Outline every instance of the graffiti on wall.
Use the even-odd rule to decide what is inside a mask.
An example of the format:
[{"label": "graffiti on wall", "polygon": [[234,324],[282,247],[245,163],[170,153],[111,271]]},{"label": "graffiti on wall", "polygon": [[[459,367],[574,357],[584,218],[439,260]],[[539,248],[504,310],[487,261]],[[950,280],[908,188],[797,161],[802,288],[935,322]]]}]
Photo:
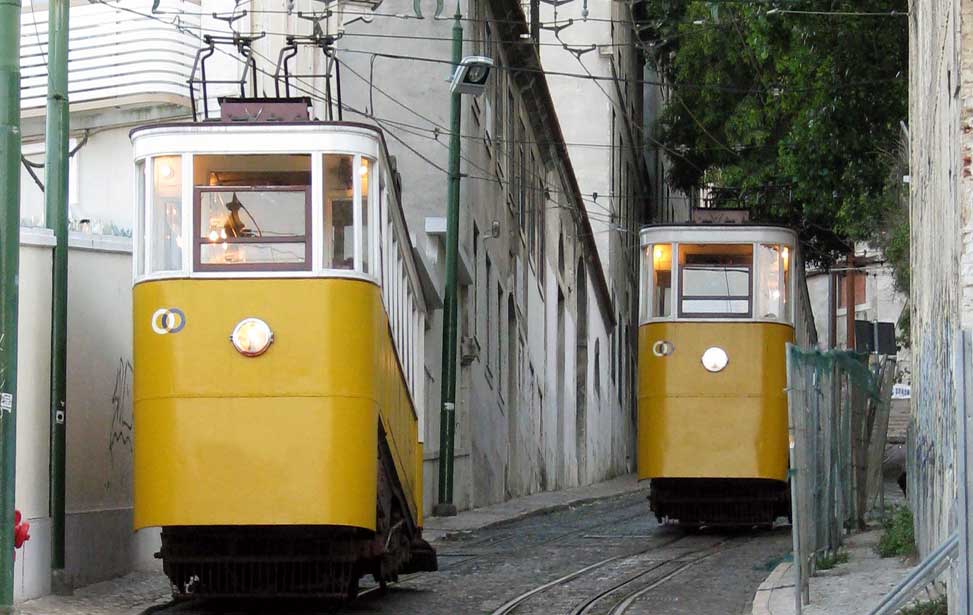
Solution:
[{"label": "graffiti on wall", "polygon": [[120,358],[116,371],[114,387],[111,398],[112,416],[108,440],[109,472],[105,487],[108,492],[115,486],[127,485],[130,481],[133,446],[132,382],[133,370],[132,362],[124,358]]}]

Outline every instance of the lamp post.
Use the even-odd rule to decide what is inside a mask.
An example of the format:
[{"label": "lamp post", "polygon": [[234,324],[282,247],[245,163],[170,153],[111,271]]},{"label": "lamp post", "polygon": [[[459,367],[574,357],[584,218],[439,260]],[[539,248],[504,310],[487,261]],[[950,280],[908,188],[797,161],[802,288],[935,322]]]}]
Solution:
[{"label": "lamp post", "polygon": [[446,256],[445,261],[445,293],[443,323],[440,444],[439,457],[439,490],[438,501],[433,510],[434,516],[454,516],[457,512],[453,499],[453,473],[455,426],[456,357],[457,351],[457,279],[460,166],[461,98],[463,93],[478,95],[484,90],[493,63],[490,58],[474,57],[462,58],[462,15],[458,1],[452,33],[452,61],[454,68],[451,86],[451,112],[448,172]]},{"label": "lamp post", "polygon": [[0,0],[0,613],[12,612],[14,581],[14,508],[16,465],[16,401],[17,373],[19,239],[20,211],[20,167],[21,145],[20,120],[20,72],[19,61],[21,0]]}]

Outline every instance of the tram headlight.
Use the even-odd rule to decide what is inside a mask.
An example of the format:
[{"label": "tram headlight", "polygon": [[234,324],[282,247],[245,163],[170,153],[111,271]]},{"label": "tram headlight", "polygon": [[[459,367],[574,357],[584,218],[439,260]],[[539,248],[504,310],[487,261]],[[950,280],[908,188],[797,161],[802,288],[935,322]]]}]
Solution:
[{"label": "tram headlight", "polygon": [[274,335],[268,324],[260,319],[251,317],[240,321],[235,327],[230,337],[231,342],[238,352],[248,357],[255,357],[264,353],[274,341]]},{"label": "tram headlight", "polygon": [[702,364],[707,371],[715,373],[723,370],[726,366],[728,362],[728,354],[721,348],[713,346],[707,349],[703,354],[701,360]]}]

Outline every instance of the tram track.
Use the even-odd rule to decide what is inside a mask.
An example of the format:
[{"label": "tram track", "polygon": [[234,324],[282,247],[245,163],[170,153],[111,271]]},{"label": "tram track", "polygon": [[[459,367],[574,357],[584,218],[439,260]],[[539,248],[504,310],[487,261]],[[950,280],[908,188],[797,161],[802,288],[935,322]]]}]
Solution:
[{"label": "tram track", "polygon": [[[588,535],[592,532],[606,526],[620,524],[648,515],[645,500],[641,499],[621,507],[616,513],[593,523],[572,524],[568,523],[543,525],[538,531],[554,529],[556,533],[538,540],[528,539],[519,548],[537,549],[577,536],[596,539],[610,538],[610,535]],[[468,541],[461,539],[439,541],[440,556],[446,558],[463,557],[440,566],[439,572],[454,571],[478,561],[504,555],[504,551],[491,550],[480,553],[474,552],[478,548],[493,548],[515,539],[524,539],[523,528]],[[182,615],[211,615],[218,612],[222,615],[234,615],[237,611],[212,610],[207,607],[208,599],[175,600],[146,609],[139,615],[166,615],[170,613]],[[390,588],[428,574],[420,572],[400,576],[398,581],[390,582],[384,587],[378,584],[362,589],[357,595],[356,600],[369,600],[377,598]],[[320,613],[335,613],[334,607],[323,607],[299,612],[309,615]],[[444,549],[447,545],[459,547],[464,551],[449,553]],[[251,611],[242,610],[238,613],[252,615]],[[633,514],[626,513],[631,509],[637,509]],[[681,540],[681,536],[670,542]],[[617,536],[621,539],[627,536]]]},{"label": "tram track", "polygon": [[[727,550],[724,546],[735,539],[727,538],[712,545],[682,554],[675,558],[651,563],[648,567],[617,582],[613,582],[609,587],[597,590],[595,594],[586,598],[567,612],[571,615],[594,615],[598,613],[608,615],[624,615],[636,600],[692,567]],[[490,615],[512,615],[525,609],[533,599],[555,588],[564,586],[611,564],[643,556],[653,551],[670,547],[688,538],[684,535],[661,544],[657,544],[634,553],[619,554],[593,563],[531,589],[508,601],[493,611]]]}]

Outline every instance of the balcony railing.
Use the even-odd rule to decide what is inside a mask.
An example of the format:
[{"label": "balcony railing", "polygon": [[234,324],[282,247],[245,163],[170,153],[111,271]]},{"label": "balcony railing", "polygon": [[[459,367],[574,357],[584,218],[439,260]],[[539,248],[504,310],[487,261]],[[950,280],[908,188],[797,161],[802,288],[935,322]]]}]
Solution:
[{"label": "balcony railing", "polygon": [[[196,51],[200,45],[200,4],[189,0],[163,0],[159,7],[160,15],[150,14],[151,3],[122,0],[116,2],[75,4],[71,7],[68,81],[71,107],[95,108],[170,103],[189,105],[187,85]],[[21,78],[22,114],[40,115],[46,103],[47,86],[47,3],[36,0],[24,6],[21,27]]]}]

